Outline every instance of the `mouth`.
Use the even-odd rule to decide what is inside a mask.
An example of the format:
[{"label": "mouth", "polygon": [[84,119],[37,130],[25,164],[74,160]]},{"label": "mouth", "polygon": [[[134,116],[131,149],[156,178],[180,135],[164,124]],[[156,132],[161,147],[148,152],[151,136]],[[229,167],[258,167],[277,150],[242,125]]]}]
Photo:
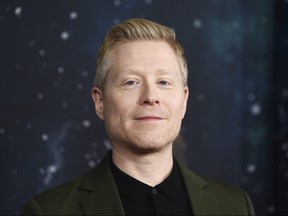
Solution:
[{"label": "mouth", "polygon": [[140,117],[136,117],[135,120],[146,121],[153,121],[162,120],[164,119],[158,116],[142,116]]}]

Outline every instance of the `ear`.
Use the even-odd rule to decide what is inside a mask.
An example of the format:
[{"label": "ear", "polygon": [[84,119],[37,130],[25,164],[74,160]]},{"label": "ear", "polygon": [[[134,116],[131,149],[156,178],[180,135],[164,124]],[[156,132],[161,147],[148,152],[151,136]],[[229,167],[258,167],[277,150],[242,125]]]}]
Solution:
[{"label": "ear", "polygon": [[184,117],[186,112],[188,99],[189,95],[189,90],[188,86],[185,86],[184,89],[184,94],[183,107],[182,120]]},{"label": "ear", "polygon": [[94,103],[94,105],[96,113],[101,120],[104,120],[103,107],[103,92],[97,87],[93,87],[91,92]]}]

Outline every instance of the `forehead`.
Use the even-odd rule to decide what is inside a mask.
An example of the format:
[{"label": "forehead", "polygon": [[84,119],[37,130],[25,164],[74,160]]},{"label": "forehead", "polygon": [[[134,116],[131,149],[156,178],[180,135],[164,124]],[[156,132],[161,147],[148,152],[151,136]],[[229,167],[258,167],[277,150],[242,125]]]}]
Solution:
[{"label": "forehead", "polygon": [[179,69],[176,56],[173,50],[167,42],[163,41],[155,41],[137,40],[135,41],[131,41],[118,44],[115,46],[111,53],[112,67],[117,67],[118,69],[122,67],[133,67],[133,66],[149,68],[158,67],[170,69],[179,71]]}]

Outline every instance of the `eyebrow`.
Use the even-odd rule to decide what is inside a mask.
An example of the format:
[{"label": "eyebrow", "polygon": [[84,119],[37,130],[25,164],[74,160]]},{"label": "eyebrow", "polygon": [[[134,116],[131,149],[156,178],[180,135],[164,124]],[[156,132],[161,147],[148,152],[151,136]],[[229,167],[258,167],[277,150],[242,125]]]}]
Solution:
[{"label": "eyebrow", "polygon": [[[143,72],[146,73],[145,70],[141,69],[133,68],[128,68],[126,69],[120,70],[121,73],[117,73],[118,75],[122,74],[127,75],[142,74]],[[156,70],[156,73],[161,75],[170,74],[168,75],[173,74],[171,75],[176,74],[174,71],[167,68],[168,69],[164,68],[159,68],[161,69]],[[179,73],[180,75],[180,72]]]}]

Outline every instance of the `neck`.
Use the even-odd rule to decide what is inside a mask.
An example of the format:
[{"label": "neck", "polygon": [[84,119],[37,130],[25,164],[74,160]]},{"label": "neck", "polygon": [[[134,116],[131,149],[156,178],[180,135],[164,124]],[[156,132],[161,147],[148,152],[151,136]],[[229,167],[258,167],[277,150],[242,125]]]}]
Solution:
[{"label": "neck", "polygon": [[115,165],[121,170],[132,177],[148,185],[153,187],[165,180],[169,175],[171,171],[173,166],[173,162],[172,145],[160,152],[148,154],[138,155],[133,154],[125,152],[123,152],[116,148],[113,148],[112,153],[112,159]]}]

